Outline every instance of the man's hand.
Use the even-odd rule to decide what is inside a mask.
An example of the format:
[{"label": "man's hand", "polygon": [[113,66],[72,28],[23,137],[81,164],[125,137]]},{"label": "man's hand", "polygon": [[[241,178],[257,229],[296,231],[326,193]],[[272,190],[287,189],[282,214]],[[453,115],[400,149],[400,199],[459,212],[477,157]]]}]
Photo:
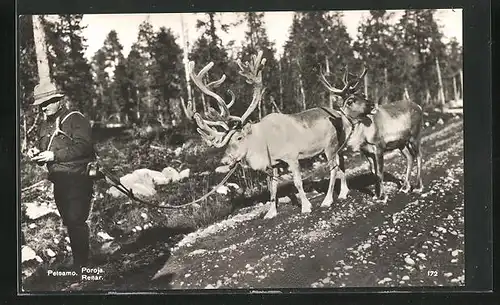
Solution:
[{"label": "man's hand", "polygon": [[40,153],[40,150],[37,148],[30,148],[27,153],[28,158],[33,159],[36,155]]},{"label": "man's hand", "polygon": [[51,151],[43,151],[31,159],[32,161],[39,162],[47,162],[54,161],[54,153]]}]

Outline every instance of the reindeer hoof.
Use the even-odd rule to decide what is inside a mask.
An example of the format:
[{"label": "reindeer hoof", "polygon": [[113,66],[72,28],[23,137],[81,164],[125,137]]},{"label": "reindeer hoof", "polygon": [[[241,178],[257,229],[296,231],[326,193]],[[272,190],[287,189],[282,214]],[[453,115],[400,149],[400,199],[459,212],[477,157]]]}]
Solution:
[{"label": "reindeer hoof", "polygon": [[329,199],[331,200],[324,200],[321,205],[321,207],[325,208],[330,207],[333,202],[333,200]]},{"label": "reindeer hoof", "polygon": [[270,219],[274,218],[277,214],[277,211],[273,209],[274,210],[269,210],[264,217],[264,219]]},{"label": "reindeer hoof", "polygon": [[341,200],[343,200],[347,199],[347,196],[348,192],[344,192],[346,193],[340,193],[337,198]]},{"label": "reindeer hoof", "polygon": [[402,187],[399,190],[399,191],[407,194],[408,193],[411,191],[411,185],[406,185]]},{"label": "reindeer hoof", "polygon": [[387,203],[388,199],[388,196],[385,194],[381,196],[380,197],[376,196],[374,198],[376,202],[381,203]]},{"label": "reindeer hoof", "polygon": [[304,205],[302,206],[301,213],[310,213],[311,211],[311,206],[310,204],[305,206]]},{"label": "reindeer hoof", "polygon": [[423,187],[418,187],[420,188],[416,188],[412,191],[415,193],[418,193],[419,194],[423,192]]}]

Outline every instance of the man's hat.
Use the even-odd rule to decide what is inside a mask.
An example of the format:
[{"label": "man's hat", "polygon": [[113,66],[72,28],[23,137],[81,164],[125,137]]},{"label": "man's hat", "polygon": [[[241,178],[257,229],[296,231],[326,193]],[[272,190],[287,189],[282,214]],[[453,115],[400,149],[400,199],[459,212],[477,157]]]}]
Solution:
[{"label": "man's hat", "polygon": [[39,105],[51,99],[64,97],[64,94],[57,89],[55,85],[51,82],[44,82],[35,86],[34,91],[34,97],[35,101],[32,105]]}]

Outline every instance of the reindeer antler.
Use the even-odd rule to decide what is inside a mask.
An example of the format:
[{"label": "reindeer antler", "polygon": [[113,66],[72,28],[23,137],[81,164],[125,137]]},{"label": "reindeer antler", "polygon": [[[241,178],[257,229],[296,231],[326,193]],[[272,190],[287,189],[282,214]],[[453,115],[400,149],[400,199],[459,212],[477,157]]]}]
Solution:
[{"label": "reindeer antler", "polygon": [[[368,71],[365,65],[363,72],[358,76],[354,74],[349,73],[347,65],[344,69],[343,79],[344,87],[341,89],[336,88],[329,83],[324,74],[321,65],[320,68],[320,80],[327,89],[333,93],[338,95],[343,96],[356,90],[361,80]],[[355,76],[355,80],[349,80],[349,75]]]},{"label": "reindeer antler", "polygon": [[345,93],[349,86],[349,83],[346,81],[347,73],[344,74],[344,78],[343,78],[345,86],[341,89],[338,89],[331,85],[328,80],[327,80],[322,68],[321,66],[320,68],[320,80],[327,89],[333,93],[338,95],[342,95]]},{"label": "reindeer antler", "polygon": [[195,64],[192,60],[189,64],[190,76],[195,85],[200,89],[203,93],[212,97],[217,101],[220,111],[220,115],[219,119],[224,120],[238,120],[238,118],[229,115],[229,109],[234,103],[234,95],[229,89],[228,92],[232,96],[232,100],[227,104],[222,97],[211,90],[220,86],[225,80],[226,76],[224,75],[218,80],[206,84],[202,81],[204,77],[213,66],[215,63],[211,62],[204,67],[202,69],[197,75],[194,72],[194,66]]},{"label": "reindeer antler", "polygon": [[[252,62],[243,64],[238,60],[237,62],[240,68],[239,74],[245,77],[247,83],[253,84],[254,88],[253,98],[248,108],[241,117],[230,115],[229,109],[235,103],[235,94],[230,90],[226,90],[231,96],[231,101],[227,104],[223,98],[214,92],[213,89],[218,87],[226,80],[225,74],[219,79],[206,84],[203,80],[208,71],[213,67],[214,63],[211,62],[201,69],[199,73],[195,75],[194,68],[195,64],[192,60],[189,64],[190,76],[195,85],[205,94],[211,96],[217,101],[220,111],[219,113],[213,108],[209,106],[204,119],[199,113],[195,113],[193,116],[198,126],[197,130],[205,141],[211,145],[217,147],[225,146],[236,130],[228,125],[229,122],[234,121],[238,122],[239,127],[244,124],[247,118],[253,111],[260,101],[264,92],[262,81],[262,69],[267,59],[262,59],[263,52],[261,50],[257,56],[252,56]],[[225,131],[218,131],[215,127],[220,127]]]},{"label": "reindeer antler", "polygon": [[356,90],[359,85],[361,80],[363,79],[367,72],[367,70],[366,65],[363,65],[363,69],[362,73],[358,76],[356,76],[356,80],[354,85],[352,86],[350,86],[350,90]]},{"label": "reindeer antler", "polygon": [[[202,119],[199,113],[195,113],[193,117],[194,117],[198,126],[197,131],[208,144],[218,148],[222,147],[226,145],[231,136],[236,130],[231,130],[222,122],[212,122]],[[210,127],[208,123],[220,123],[226,126],[222,126],[227,130],[224,132],[217,131],[216,129]],[[216,125],[218,124],[213,124]],[[218,125],[221,126],[223,125]]]},{"label": "reindeer antler", "polygon": [[251,59],[252,59],[251,63],[246,62],[242,65],[241,60],[238,59],[237,63],[240,68],[239,74],[245,77],[248,84],[254,84],[253,96],[252,100],[249,106],[245,112],[241,117],[241,123],[244,124],[249,116],[255,109],[261,100],[264,93],[265,89],[262,84],[262,71],[266,62],[266,58],[262,58],[264,52],[259,51],[257,55],[258,56],[252,55]]}]

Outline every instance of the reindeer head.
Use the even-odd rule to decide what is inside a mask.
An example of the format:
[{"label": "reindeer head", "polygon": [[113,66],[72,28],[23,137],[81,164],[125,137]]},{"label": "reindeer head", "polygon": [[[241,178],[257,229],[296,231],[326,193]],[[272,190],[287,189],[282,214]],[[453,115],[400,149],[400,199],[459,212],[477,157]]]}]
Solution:
[{"label": "reindeer head", "polygon": [[205,141],[211,146],[220,148],[228,145],[221,163],[231,165],[245,157],[248,148],[247,137],[251,129],[247,121],[249,116],[255,109],[261,100],[265,90],[262,84],[262,70],[266,60],[261,58],[263,53],[261,50],[257,56],[253,55],[251,63],[245,62],[243,65],[239,59],[237,62],[240,69],[239,74],[245,77],[247,83],[253,85],[253,97],[248,108],[241,117],[230,115],[229,109],[235,103],[235,96],[233,92],[229,90],[228,91],[232,98],[230,102],[226,103],[223,98],[214,92],[213,89],[219,87],[224,81],[226,77],[225,74],[218,80],[206,84],[203,80],[204,76],[214,66],[213,61],[208,64],[196,75],[194,72],[194,62],[189,62],[190,76],[195,85],[205,94],[214,98],[217,102],[220,112],[209,106],[207,112],[203,116],[196,112],[193,116],[198,126],[197,130]]},{"label": "reindeer head", "polygon": [[368,100],[364,94],[358,89],[359,84],[361,80],[365,75],[367,71],[366,66],[359,76],[354,75],[356,78],[349,80],[349,75],[353,75],[349,73],[346,66],[343,78],[344,87],[341,89],[336,88],[331,85],[322,71],[320,71],[320,79],[324,86],[331,92],[341,98],[341,101],[338,106],[345,114],[352,118],[359,118],[374,112],[376,106],[374,102]]}]

